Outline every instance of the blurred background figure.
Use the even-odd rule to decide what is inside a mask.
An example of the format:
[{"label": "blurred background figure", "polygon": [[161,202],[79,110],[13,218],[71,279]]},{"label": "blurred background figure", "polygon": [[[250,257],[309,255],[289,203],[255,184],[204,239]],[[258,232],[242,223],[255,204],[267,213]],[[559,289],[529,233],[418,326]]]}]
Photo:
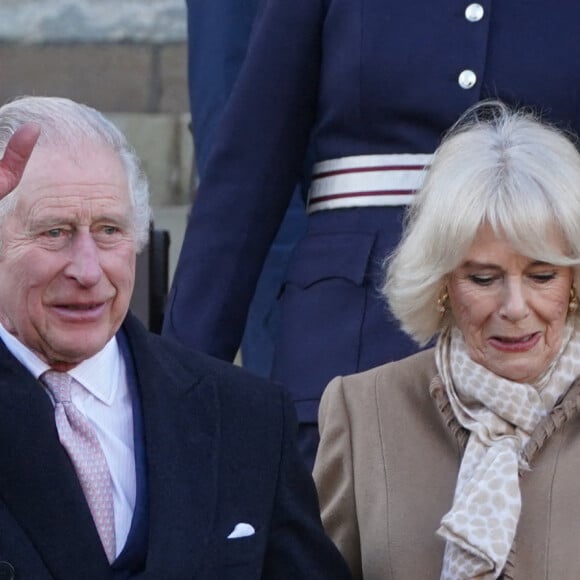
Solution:
[{"label": "blurred background figure", "polygon": [[188,82],[197,171],[196,182],[203,175],[216,130],[245,56],[254,18],[257,12],[258,0],[239,0],[235,1],[217,0],[210,2],[202,0],[187,0],[188,62]]},{"label": "blurred background figure", "polygon": [[[215,139],[216,131],[245,57],[252,27],[258,8],[258,0],[187,0],[188,18],[188,75],[193,137],[195,145],[196,184],[203,179],[210,150]],[[297,239],[303,235],[306,224],[305,209],[300,187],[298,187],[263,266],[248,313],[241,345],[241,362],[244,367],[266,377],[270,375],[274,350],[274,339],[279,321],[277,296],[283,281],[291,251]]]},{"label": "blurred background figure", "polygon": [[272,376],[288,387],[299,414],[303,455],[312,465],[318,440],[317,413],[322,389],[333,376],[360,371],[413,352],[417,348],[386,309],[379,291],[382,281],[382,262],[399,241],[404,206],[411,201],[443,133],[473,104],[489,96],[542,109],[549,119],[573,129],[579,128],[580,70],[575,61],[580,4],[575,0],[563,0],[556,10],[540,0],[526,2],[488,0],[472,3],[447,0],[434,8],[429,0],[387,3],[382,0],[270,0],[264,3],[255,27],[245,63],[215,139],[186,232],[164,320],[164,333],[187,344],[228,360],[236,355],[261,269],[301,174],[308,149],[314,160],[308,206],[308,230],[294,250],[280,298],[281,320],[276,342]]}]

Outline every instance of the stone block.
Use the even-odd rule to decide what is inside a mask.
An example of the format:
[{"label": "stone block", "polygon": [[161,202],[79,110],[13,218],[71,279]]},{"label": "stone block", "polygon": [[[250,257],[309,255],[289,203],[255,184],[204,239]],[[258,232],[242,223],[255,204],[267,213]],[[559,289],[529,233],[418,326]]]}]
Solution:
[{"label": "stone block", "polygon": [[152,49],[150,45],[128,45],[118,44],[36,45],[0,44],[0,102],[4,102],[16,96],[26,94],[64,96],[90,105],[102,111],[145,112],[151,111],[157,104],[152,91]]},{"label": "stone block", "polygon": [[109,118],[124,132],[130,142],[135,148],[143,164],[144,170],[149,179],[152,205],[163,206],[181,203],[184,198],[188,200],[186,191],[188,184],[183,177],[191,170],[181,166],[182,162],[191,166],[191,159],[180,153],[182,122],[179,115],[161,114],[125,114],[108,114]]},{"label": "stone block", "polygon": [[160,46],[159,51],[159,85],[160,89],[158,111],[170,113],[184,113],[189,112],[188,85],[187,84],[187,47],[186,43],[176,43]]},{"label": "stone block", "polygon": [[123,41],[160,43],[182,41],[186,38],[186,6],[184,0],[80,0],[1,0],[0,5],[0,39],[13,41],[24,40],[28,42],[38,43],[59,41],[88,42],[110,41],[114,42]]}]

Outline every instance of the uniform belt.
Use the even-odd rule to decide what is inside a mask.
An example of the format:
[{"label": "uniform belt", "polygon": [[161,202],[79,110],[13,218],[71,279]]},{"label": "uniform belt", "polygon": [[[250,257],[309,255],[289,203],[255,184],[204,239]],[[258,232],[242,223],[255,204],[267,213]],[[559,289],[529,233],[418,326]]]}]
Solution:
[{"label": "uniform belt", "polygon": [[354,207],[393,206],[406,205],[410,203],[416,190],[420,187],[433,156],[429,154],[390,154],[386,155],[369,155],[345,157],[319,162],[314,165],[311,185],[308,197],[308,213],[313,213],[318,211]]}]

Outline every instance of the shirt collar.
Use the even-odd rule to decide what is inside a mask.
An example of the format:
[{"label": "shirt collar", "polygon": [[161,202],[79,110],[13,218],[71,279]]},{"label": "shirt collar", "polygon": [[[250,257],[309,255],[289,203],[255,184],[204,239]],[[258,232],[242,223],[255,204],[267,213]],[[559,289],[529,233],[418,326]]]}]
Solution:
[{"label": "shirt collar", "polygon": [[[123,362],[119,347],[115,335],[107,343],[102,350],[73,368],[68,373],[93,395],[107,405],[112,405],[119,383],[119,378]],[[40,359],[37,355],[10,333],[0,323],[0,337],[8,349],[22,365],[26,367],[37,380],[46,371],[51,367]]]}]

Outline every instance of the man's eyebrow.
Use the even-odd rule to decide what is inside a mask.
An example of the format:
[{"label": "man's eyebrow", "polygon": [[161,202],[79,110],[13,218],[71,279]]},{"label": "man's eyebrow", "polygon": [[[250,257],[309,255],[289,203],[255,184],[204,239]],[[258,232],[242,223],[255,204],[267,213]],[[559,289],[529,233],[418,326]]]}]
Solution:
[{"label": "man's eyebrow", "polygon": [[48,228],[60,225],[66,224],[70,224],[71,222],[61,216],[56,215],[52,216],[49,215],[38,218],[32,218],[30,221],[30,226],[33,228]]},{"label": "man's eyebrow", "polygon": [[112,221],[118,223],[131,222],[131,215],[127,215],[127,213],[123,212],[117,213],[103,213],[96,215],[94,215],[91,221],[94,222],[99,222]]},{"label": "man's eyebrow", "polygon": [[[76,225],[78,220],[74,217],[70,217],[55,214],[53,215],[46,215],[36,218],[32,217],[29,223],[32,228],[48,228],[61,225]],[[121,225],[130,225],[132,222],[132,217],[121,212],[117,213],[103,213],[92,217],[91,224],[108,222]]]}]

